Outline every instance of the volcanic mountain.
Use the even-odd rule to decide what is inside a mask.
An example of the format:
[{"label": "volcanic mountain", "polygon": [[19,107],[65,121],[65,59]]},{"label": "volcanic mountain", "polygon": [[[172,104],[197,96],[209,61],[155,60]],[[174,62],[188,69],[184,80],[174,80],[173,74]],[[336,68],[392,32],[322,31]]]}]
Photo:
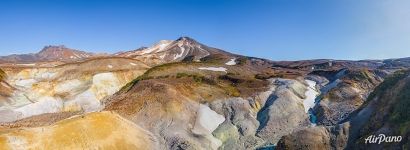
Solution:
[{"label": "volcanic mountain", "polygon": [[203,58],[208,57],[206,56],[213,57],[227,57],[235,55],[222,50],[206,46],[189,37],[182,37],[176,40],[162,40],[156,44],[150,47],[143,47],[136,50],[125,52],[114,54],[117,56],[124,57],[128,57],[140,60],[148,64],[152,64],[154,65],[172,62],[187,61],[199,61]]},{"label": "volcanic mountain", "polygon": [[68,48],[62,45],[58,46],[45,46],[40,52],[33,54],[15,54],[7,56],[1,56],[0,58],[0,62],[19,63],[29,63],[45,61],[73,61],[85,59],[93,56],[95,54],[86,52]]}]

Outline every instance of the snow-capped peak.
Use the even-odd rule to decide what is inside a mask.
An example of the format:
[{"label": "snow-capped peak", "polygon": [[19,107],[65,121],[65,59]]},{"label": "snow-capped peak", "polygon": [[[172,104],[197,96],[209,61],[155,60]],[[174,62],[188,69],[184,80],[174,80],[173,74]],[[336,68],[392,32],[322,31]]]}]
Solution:
[{"label": "snow-capped peak", "polygon": [[161,40],[161,41],[148,48],[141,51],[140,52],[141,55],[146,54],[152,53],[159,52],[163,51],[167,46],[173,42],[172,40]]}]

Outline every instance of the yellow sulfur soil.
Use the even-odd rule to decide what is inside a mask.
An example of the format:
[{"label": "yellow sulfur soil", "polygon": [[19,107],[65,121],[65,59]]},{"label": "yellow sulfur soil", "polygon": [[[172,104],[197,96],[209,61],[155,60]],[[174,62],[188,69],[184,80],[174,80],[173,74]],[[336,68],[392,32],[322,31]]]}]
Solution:
[{"label": "yellow sulfur soil", "polygon": [[104,112],[96,112],[63,120],[53,125],[43,127],[18,129],[2,132],[0,130],[0,149],[48,149],[52,150],[57,149],[120,149],[153,149],[154,144],[153,139],[150,133],[129,121],[124,119],[117,114],[106,111]]}]

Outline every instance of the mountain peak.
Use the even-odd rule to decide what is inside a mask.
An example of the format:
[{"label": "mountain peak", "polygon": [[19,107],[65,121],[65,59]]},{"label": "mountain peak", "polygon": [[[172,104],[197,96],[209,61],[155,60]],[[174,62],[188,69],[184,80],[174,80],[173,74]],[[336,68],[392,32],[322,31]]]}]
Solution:
[{"label": "mountain peak", "polygon": [[93,54],[77,50],[69,48],[68,48],[64,45],[56,45],[58,46],[53,45],[50,45],[46,46],[38,53],[35,55],[41,60],[70,60],[86,58],[90,57]]},{"label": "mountain peak", "polygon": [[198,42],[196,40],[190,37],[186,36],[183,36],[179,38],[175,41],[185,41],[194,42]]},{"label": "mountain peak", "polygon": [[48,46],[44,46],[44,48],[38,53],[43,53],[51,51],[62,51],[68,49],[70,49],[65,46],[66,45],[56,45],[58,46],[54,45],[46,45]]}]

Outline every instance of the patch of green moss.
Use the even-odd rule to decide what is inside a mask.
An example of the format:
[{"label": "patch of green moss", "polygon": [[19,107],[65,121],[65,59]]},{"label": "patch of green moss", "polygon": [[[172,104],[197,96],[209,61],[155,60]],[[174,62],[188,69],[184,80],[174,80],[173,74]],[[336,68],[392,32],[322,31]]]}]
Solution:
[{"label": "patch of green moss", "polygon": [[[156,71],[160,71],[173,66],[182,64],[186,64],[186,62],[177,62],[173,63],[169,63],[156,66],[149,69],[143,74],[140,76],[139,76],[121,88],[121,92],[123,90],[129,90],[129,89],[140,81],[149,79],[153,79],[155,77],[151,77],[150,74]],[[170,76],[162,76],[158,78],[164,77],[162,78],[169,77]]]},{"label": "patch of green moss", "polygon": [[380,85],[376,87],[374,91],[369,95],[367,101],[372,100],[376,97],[374,96],[380,95],[388,89],[392,87],[397,84],[397,82],[406,77],[409,75],[409,70],[399,70],[401,71],[397,71],[391,75],[388,76]]},{"label": "patch of green moss", "polygon": [[372,78],[371,73],[366,69],[362,69],[364,70],[353,71],[349,71],[349,72],[346,77],[347,79],[357,81],[367,81],[372,82],[371,79]]},{"label": "patch of green moss", "polygon": [[245,57],[241,57],[236,60],[236,61],[238,65],[243,65],[247,63],[248,59]]},{"label": "patch of green moss", "polygon": [[209,55],[205,57],[200,59],[201,62],[208,63],[222,63],[226,61],[226,56],[222,54],[213,54]]},{"label": "patch of green moss", "polygon": [[253,77],[256,79],[264,80],[272,78],[284,78],[284,75],[282,74],[272,74],[274,75],[270,74],[257,74]]},{"label": "patch of green moss", "polygon": [[373,100],[377,97],[379,97],[378,102],[377,109],[372,115],[369,121],[365,127],[360,130],[364,131],[360,139],[357,140],[356,144],[363,144],[364,139],[378,130],[382,127],[386,125],[390,126],[394,134],[403,135],[408,135],[410,132],[410,111],[407,109],[410,108],[410,79],[408,79],[410,74],[410,70],[400,70],[386,77],[384,81],[370,94],[366,103]]},{"label": "patch of green moss", "polygon": [[410,110],[409,112],[410,104],[410,82],[406,82],[404,86],[400,92],[399,91],[396,100],[396,102],[394,106],[393,112],[390,119],[395,123],[401,124],[405,124],[406,122],[410,122]]}]

